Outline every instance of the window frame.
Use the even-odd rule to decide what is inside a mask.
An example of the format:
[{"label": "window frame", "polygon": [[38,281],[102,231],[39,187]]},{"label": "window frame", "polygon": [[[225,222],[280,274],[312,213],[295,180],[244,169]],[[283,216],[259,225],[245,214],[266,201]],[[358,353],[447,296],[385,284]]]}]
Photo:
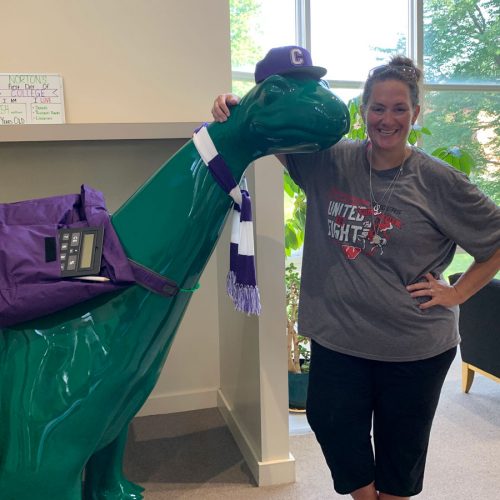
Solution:
[{"label": "window frame", "polygon": [[[421,68],[423,67],[424,29],[423,19],[424,15],[424,0],[408,0],[408,32],[406,52]],[[295,43],[311,51],[311,0],[295,0]],[[483,92],[500,92],[500,85],[492,84],[425,83],[425,75],[422,84],[422,99],[425,100],[426,92],[439,91],[460,91]],[[327,80],[331,88],[354,89],[362,90],[364,82],[352,80]],[[248,81],[253,81],[253,74],[249,72],[233,71],[232,76],[233,80]]]}]

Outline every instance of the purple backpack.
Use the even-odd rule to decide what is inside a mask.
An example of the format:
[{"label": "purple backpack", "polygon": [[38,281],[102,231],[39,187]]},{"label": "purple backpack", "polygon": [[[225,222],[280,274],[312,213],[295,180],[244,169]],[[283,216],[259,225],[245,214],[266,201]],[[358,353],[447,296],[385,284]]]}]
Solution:
[{"label": "purple backpack", "polygon": [[[128,259],[112,226],[102,193],[83,184],[80,194],[64,195],[5,204],[0,204],[0,328],[52,313],[107,292],[114,291],[137,282],[156,292],[171,296],[178,292],[175,284]],[[102,258],[98,277],[110,279],[100,282],[74,277],[61,277],[61,251],[59,230],[66,228],[83,228],[87,227],[103,228]]]}]

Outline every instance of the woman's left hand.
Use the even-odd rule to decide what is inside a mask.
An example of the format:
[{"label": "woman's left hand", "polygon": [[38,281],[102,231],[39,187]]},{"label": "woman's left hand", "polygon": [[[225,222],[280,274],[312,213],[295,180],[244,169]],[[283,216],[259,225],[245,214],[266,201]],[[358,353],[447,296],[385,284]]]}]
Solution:
[{"label": "woman's left hand", "polygon": [[461,302],[459,295],[456,289],[443,280],[436,279],[431,273],[428,273],[424,276],[427,281],[415,283],[406,287],[412,298],[423,297],[429,297],[431,299],[419,305],[420,309],[425,309],[439,305],[446,307],[453,307]]}]

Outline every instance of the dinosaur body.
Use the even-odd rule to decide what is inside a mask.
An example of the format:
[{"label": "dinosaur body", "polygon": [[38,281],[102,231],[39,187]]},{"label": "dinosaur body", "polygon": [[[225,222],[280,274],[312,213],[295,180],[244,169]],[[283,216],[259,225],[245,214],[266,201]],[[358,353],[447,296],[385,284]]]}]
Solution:
[{"label": "dinosaur body", "polygon": [[[177,329],[191,297],[191,293],[181,292],[171,299],[157,295],[139,286],[132,286],[122,291],[105,295],[53,315],[0,331],[0,499],[8,500],[129,500],[142,498],[142,488],[127,481],[122,474],[122,461],[129,423],[149,396],[161,372]],[[183,288],[190,289],[196,285],[221,233],[232,202],[214,181],[191,140],[152,176],[111,218],[128,257],[176,281]],[[252,160],[268,154],[293,151],[313,151],[333,145],[347,131],[349,118],[346,107],[318,82],[273,76],[252,89],[233,110],[231,119],[223,124],[211,124],[208,129],[214,143],[238,180]]]}]

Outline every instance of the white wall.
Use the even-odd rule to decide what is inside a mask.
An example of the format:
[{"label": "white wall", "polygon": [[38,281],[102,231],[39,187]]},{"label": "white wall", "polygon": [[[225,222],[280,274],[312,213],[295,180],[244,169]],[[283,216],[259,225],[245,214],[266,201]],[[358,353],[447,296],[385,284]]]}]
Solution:
[{"label": "white wall", "polygon": [[[219,272],[219,296],[221,375],[221,385],[219,393],[219,406],[255,478],[259,485],[268,485],[295,481],[295,461],[289,452],[287,352],[284,276],[283,183],[283,168],[274,157],[266,157],[257,161],[253,167],[246,171],[253,200],[258,283],[261,296],[262,310],[260,317],[248,317],[234,312],[224,296],[225,281],[223,273]],[[218,256],[219,269],[227,265],[228,251],[219,245]]]}]

